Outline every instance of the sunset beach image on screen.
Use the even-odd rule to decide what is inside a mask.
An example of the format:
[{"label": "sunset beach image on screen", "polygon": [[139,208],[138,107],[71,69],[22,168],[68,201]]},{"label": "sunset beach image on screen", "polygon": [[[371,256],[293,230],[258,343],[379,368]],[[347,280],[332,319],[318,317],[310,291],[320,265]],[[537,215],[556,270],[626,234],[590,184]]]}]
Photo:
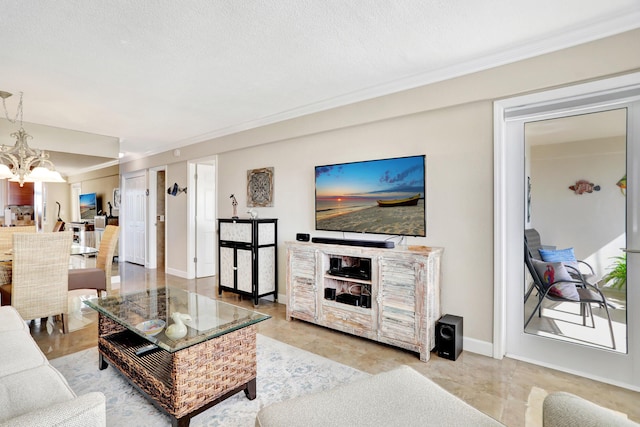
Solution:
[{"label": "sunset beach image on screen", "polygon": [[89,193],[87,194],[80,194],[79,199],[80,215],[82,220],[89,219],[93,219],[97,214],[97,193]]},{"label": "sunset beach image on screen", "polygon": [[414,236],[426,236],[425,205],[425,155],[364,161],[320,166],[315,166],[315,199],[316,230]]}]

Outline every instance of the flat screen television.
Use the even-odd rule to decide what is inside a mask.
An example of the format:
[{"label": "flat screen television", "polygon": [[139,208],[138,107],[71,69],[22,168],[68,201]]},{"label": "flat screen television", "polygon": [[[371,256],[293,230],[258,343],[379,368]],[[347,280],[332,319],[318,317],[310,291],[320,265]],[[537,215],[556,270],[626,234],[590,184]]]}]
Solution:
[{"label": "flat screen television", "polygon": [[424,155],[411,156],[319,166],[315,166],[315,218],[316,230],[410,236],[426,236],[425,186],[426,162]]},{"label": "flat screen television", "polygon": [[79,196],[80,216],[82,220],[93,220],[98,212],[98,202],[96,193],[88,193],[86,194],[82,194]]}]

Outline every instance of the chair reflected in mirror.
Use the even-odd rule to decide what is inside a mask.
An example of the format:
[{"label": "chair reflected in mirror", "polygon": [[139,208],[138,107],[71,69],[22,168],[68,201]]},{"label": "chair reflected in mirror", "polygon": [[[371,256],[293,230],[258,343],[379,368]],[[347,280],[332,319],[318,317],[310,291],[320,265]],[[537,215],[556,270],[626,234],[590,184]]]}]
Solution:
[{"label": "chair reflected in mirror", "polygon": [[524,259],[526,268],[532,281],[525,295],[525,303],[533,292],[537,293],[538,301],[526,321],[524,326],[525,330],[536,313],[542,318],[542,304],[546,300],[556,303],[575,303],[580,304],[580,315],[582,319],[582,326],[587,327],[587,317],[591,317],[591,328],[595,329],[596,325],[591,305],[595,304],[604,310],[608,323],[611,339],[611,348],[616,349],[615,337],[607,300],[591,276],[592,272],[584,274],[578,269],[578,261],[544,261],[534,255],[533,247],[540,247],[539,234],[536,242],[535,236],[531,247],[528,242],[527,234],[525,234],[524,249]]}]

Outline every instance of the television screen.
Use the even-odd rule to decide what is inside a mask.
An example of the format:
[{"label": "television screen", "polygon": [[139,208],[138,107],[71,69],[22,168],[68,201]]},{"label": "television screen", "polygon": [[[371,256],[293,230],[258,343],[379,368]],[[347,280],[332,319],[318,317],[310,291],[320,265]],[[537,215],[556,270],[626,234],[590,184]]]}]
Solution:
[{"label": "television screen", "polygon": [[82,220],[93,220],[96,215],[98,211],[97,202],[97,197],[96,193],[89,193],[87,194],[82,194],[79,196],[80,216]]},{"label": "television screen", "polygon": [[319,166],[315,166],[315,204],[316,230],[415,236],[426,236],[425,191],[425,155],[414,156]]}]

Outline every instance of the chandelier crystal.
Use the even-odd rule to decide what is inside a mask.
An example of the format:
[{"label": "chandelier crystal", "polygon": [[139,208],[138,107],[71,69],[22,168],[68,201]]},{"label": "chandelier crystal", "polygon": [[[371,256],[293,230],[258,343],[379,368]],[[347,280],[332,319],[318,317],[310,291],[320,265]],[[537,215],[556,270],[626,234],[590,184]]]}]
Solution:
[{"label": "chandelier crystal", "polygon": [[20,93],[20,99],[14,119],[9,118],[5,100],[13,94],[0,90],[0,97],[2,100],[6,119],[11,123],[19,123],[20,129],[16,132],[11,133],[10,136],[17,139],[13,147],[5,145],[0,146],[0,179],[7,178],[11,181],[19,182],[21,188],[25,182],[66,182],[49,159],[49,154],[42,150],[31,148],[28,143],[28,139],[33,138],[24,130],[22,119],[23,114],[22,105],[22,93]]}]

